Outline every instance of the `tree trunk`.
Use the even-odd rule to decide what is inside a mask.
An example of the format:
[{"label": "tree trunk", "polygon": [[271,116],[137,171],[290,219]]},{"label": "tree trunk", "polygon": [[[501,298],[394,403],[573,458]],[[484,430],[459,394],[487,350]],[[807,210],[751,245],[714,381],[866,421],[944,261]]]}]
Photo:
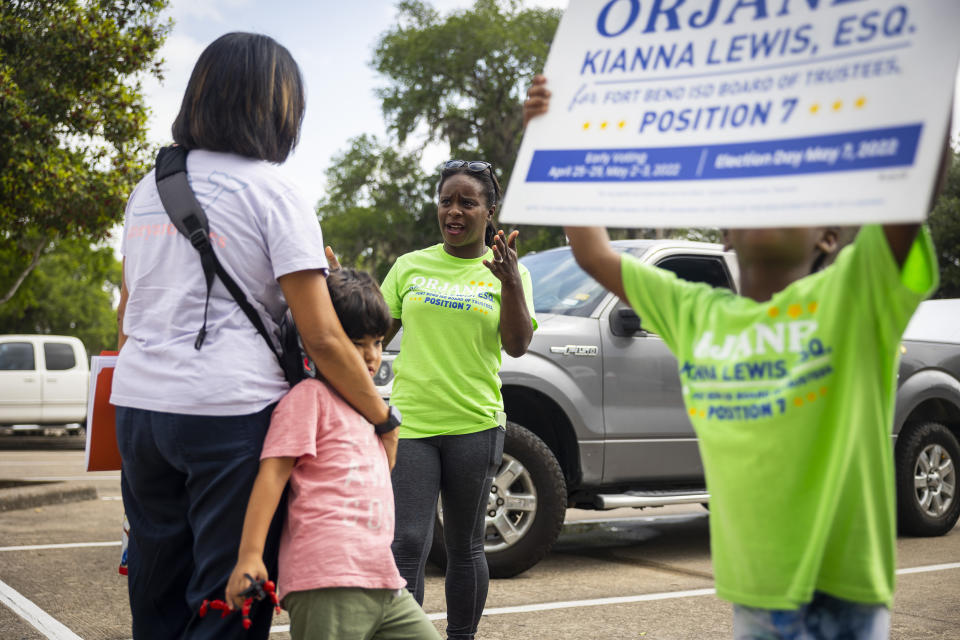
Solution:
[{"label": "tree trunk", "polygon": [[38,243],[33,253],[31,260],[29,264],[18,277],[4,296],[0,300],[0,305],[4,304],[10,300],[14,295],[28,275],[32,272],[39,262],[43,254],[43,250],[51,239],[45,238]]}]

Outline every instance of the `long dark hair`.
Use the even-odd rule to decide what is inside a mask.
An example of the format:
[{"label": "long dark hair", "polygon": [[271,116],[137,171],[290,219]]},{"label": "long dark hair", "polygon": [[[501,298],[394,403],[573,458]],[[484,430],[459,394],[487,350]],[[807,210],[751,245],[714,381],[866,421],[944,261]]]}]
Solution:
[{"label": "long dark hair", "polygon": [[288,50],[269,37],[261,34],[234,32],[221,36],[207,47],[200,56],[193,70],[178,114],[172,127],[173,140],[186,148],[228,152],[276,163],[282,163],[297,144],[305,108],[305,92],[300,70]]},{"label": "long dark hair", "polygon": [[[440,178],[437,188],[438,197],[445,181],[451,176],[461,174],[469,176],[481,183],[488,208],[497,206],[502,192],[498,181],[491,165],[482,171],[471,170],[466,165],[458,167],[442,169]],[[492,220],[488,220],[485,229],[484,241],[486,246],[492,246],[496,232],[496,226]]]}]

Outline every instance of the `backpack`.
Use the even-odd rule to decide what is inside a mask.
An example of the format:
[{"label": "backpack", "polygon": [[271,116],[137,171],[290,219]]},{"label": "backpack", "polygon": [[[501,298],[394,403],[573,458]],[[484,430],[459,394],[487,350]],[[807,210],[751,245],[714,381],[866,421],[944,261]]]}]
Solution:
[{"label": "backpack", "polygon": [[316,377],[316,366],[305,353],[290,310],[286,311],[280,323],[279,350],[270,337],[261,318],[249,301],[243,291],[226,271],[218,259],[209,238],[209,224],[202,207],[189,185],[186,172],[186,159],[188,151],[181,146],[167,146],[159,151],[156,162],[155,177],[159,194],[165,210],[178,231],[186,237],[199,254],[206,282],[206,297],[204,309],[204,319],[194,344],[196,351],[201,349],[207,333],[206,327],[211,287],[215,276],[219,277],[231,295],[260,334],[276,357],[287,381],[292,386],[307,377]]}]

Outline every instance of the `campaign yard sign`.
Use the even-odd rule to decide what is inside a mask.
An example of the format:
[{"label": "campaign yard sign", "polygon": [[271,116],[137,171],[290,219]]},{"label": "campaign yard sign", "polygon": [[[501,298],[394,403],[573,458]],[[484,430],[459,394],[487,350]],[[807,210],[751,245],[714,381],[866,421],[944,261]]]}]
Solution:
[{"label": "campaign yard sign", "polygon": [[544,70],[552,95],[549,113],[530,122],[509,185],[501,217],[505,222],[636,227],[793,226],[922,220],[926,214],[947,130],[960,46],[960,0],[573,0],[563,16]]}]

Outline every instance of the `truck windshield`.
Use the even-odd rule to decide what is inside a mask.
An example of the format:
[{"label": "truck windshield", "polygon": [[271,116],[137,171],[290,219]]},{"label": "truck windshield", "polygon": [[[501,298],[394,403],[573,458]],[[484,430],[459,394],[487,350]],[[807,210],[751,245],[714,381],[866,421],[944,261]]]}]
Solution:
[{"label": "truck windshield", "polygon": [[[519,260],[529,271],[531,276],[535,311],[539,313],[547,313],[586,317],[594,311],[607,292],[605,288],[600,285],[578,266],[571,251],[567,246],[525,256]],[[623,252],[624,248],[613,245],[616,251]]]}]

